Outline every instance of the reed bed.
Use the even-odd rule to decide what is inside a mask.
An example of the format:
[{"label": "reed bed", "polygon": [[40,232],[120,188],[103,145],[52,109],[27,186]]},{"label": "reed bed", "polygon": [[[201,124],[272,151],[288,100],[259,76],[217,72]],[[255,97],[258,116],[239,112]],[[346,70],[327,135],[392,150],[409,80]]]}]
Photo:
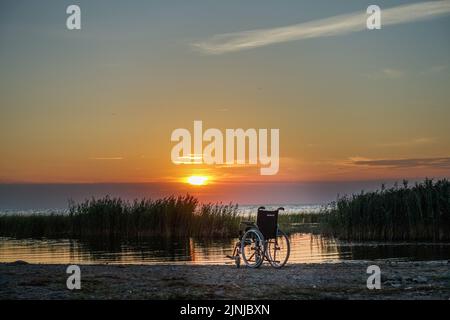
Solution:
[{"label": "reed bed", "polygon": [[309,224],[320,223],[323,219],[323,217],[327,214],[326,212],[314,213],[304,213],[301,212],[297,213],[280,213],[278,217],[278,222],[280,225],[301,224]]},{"label": "reed bed", "polygon": [[202,237],[227,237],[237,235],[239,228],[240,218],[237,212],[237,205],[209,204],[199,204],[198,200],[190,195],[177,197],[173,196],[155,200],[146,199],[136,200],[130,203],[119,198],[106,197],[98,199],[90,199],[78,204],[70,203],[69,208],[69,214],[31,215],[0,215],[0,236],[41,238],[42,237],[62,237],[75,238],[104,237],[137,238],[153,236],[181,237],[185,236]]},{"label": "reed bed", "polygon": [[289,235],[293,233],[309,233],[316,234],[320,233],[320,229],[321,225],[320,223],[323,219],[323,215],[327,213],[324,212],[320,213],[305,213],[300,212],[296,213],[281,213],[278,218],[278,222],[280,229],[284,232]]},{"label": "reed bed", "polygon": [[446,179],[435,181],[426,178],[425,182],[415,183],[411,188],[405,180],[401,186],[395,185],[387,190],[383,185],[381,190],[342,197],[332,204],[332,208],[329,213],[323,216],[323,228],[326,232],[343,239],[360,240],[403,241],[414,241],[418,240],[433,241],[450,241],[450,183]]}]

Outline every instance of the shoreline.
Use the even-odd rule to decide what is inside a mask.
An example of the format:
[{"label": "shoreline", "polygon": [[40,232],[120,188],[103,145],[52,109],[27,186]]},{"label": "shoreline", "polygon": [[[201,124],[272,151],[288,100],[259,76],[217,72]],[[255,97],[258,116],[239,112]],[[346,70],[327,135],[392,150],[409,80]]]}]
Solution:
[{"label": "shoreline", "polygon": [[[0,263],[0,299],[120,299],[192,299],[196,300],[221,299],[292,299],[296,300],[325,299],[433,299],[446,300],[450,299],[450,260],[439,260],[435,261],[354,261],[350,262],[311,264],[288,264],[284,269],[274,269],[266,264],[259,269],[237,268],[232,265],[145,265],[81,264],[81,290],[68,290],[66,286],[67,274],[65,264],[29,264],[24,262]],[[366,268],[373,263],[381,268],[381,290],[369,290],[366,286],[367,277]]]}]

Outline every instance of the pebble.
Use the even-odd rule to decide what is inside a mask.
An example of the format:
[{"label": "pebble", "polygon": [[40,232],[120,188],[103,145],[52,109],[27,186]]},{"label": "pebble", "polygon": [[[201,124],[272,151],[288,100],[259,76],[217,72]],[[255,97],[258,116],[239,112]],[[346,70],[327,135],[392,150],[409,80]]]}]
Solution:
[{"label": "pebble", "polygon": [[16,260],[18,261],[15,261],[7,264],[10,265],[28,265],[29,263],[25,261],[21,260]]},{"label": "pebble", "polygon": [[412,280],[415,282],[418,283],[425,283],[429,280],[426,277],[422,276],[418,276]]}]

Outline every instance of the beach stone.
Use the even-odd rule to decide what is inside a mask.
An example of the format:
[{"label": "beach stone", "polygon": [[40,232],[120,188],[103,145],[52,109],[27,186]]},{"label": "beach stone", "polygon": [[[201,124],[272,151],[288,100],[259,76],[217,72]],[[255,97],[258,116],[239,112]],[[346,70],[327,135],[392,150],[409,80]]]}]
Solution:
[{"label": "beach stone", "polygon": [[217,296],[221,297],[225,295],[225,291],[222,289],[218,289],[220,290],[216,290],[214,293],[215,296]]},{"label": "beach stone", "polygon": [[400,275],[396,274],[390,275],[386,275],[382,274],[381,277],[381,281],[384,282],[389,282],[402,281],[402,277]]},{"label": "beach stone", "polygon": [[19,265],[28,265],[29,263],[25,261],[21,260],[16,260],[18,261],[15,261],[7,264],[10,265],[14,265],[12,266]]},{"label": "beach stone", "polygon": [[400,281],[404,280],[401,278],[403,277],[397,274],[395,274],[392,276],[392,280],[396,281]]},{"label": "beach stone", "polygon": [[424,283],[428,282],[428,279],[426,277],[422,276],[418,276],[412,280],[417,283]]}]

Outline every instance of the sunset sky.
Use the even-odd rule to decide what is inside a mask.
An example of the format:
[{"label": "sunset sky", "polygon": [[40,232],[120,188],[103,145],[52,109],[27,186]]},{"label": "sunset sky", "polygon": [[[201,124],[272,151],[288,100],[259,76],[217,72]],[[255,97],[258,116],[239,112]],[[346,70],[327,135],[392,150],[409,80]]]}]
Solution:
[{"label": "sunset sky", "polygon": [[[262,183],[269,188],[281,182],[285,186],[308,183],[355,181],[410,179],[426,177],[450,177],[450,15],[444,11],[428,19],[384,26],[381,30],[355,30],[333,35],[318,35],[227,52],[210,52],[200,45],[224,41],[220,35],[233,33],[232,40],[246,31],[299,25],[300,31],[309,22],[361,12],[375,1],[197,1],[3,1],[0,5],[0,183],[130,183],[181,184],[190,175],[210,176],[211,199],[230,199],[224,192],[241,183]],[[202,120],[205,128],[280,128],[280,170],[276,176],[261,176],[256,166],[238,166],[174,165],[171,160],[171,132],[177,128],[192,129],[194,120]],[[65,26],[67,5],[75,3],[82,8],[82,30],[69,32]],[[378,0],[377,4],[383,9],[414,2]]]}]

